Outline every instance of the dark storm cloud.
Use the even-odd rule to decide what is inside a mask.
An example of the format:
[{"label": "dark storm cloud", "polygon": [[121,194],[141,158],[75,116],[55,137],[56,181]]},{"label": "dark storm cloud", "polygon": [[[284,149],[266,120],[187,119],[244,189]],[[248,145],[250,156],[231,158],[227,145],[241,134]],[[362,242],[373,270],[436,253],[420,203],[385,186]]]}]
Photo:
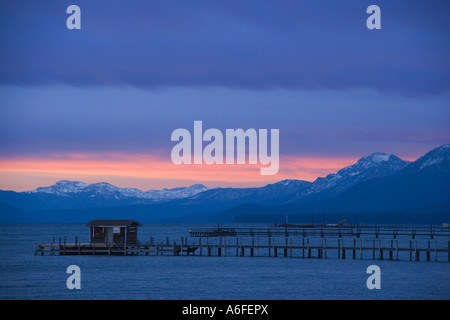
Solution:
[{"label": "dark storm cloud", "polygon": [[[376,1],[382,11],[382,30],[367,30],[365,23],[368,16],[365,12],[372,1],[104,1],[25,1],[3,0],[0,5],[0,84],[13,85],[67,84],[81,86],[102,85],[130,85],[149,88],[163,86],[222,86],[252,89],[284,88],[299,89],[329,89],[370,88],[383,92],[404,94],[441,93],[448,91],[450,84],[450,45],[447,39],[450,28],[448,16],[450,6],[448,1]],[[82,12],[82,30],[68,30],[66,26],[66,7],[78,3]]]}]

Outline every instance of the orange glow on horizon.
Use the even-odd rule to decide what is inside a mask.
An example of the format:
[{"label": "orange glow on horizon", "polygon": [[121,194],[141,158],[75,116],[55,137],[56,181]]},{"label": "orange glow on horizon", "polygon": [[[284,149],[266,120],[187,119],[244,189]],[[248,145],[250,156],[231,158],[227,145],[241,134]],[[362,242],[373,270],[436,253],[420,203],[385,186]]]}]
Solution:
[{"label": "orange glow on horizon", "polygon": [[132,187],[144,190],[186,186],[196,183],[202,183],[209,187],[226,187],[230,186],[239,187],[256,187],[286,179],[293,179],[313,181],[318,177],[323,177],[357,161],[355,158],[341,158],[280,156],[280,169],[278,174],[270,176],[260,175],[260,169],[262,165],[232,165],[228,164],[218,165],[193,165],[176,165],[166,158],[139,154],[95,154],[73,153],[61,155],[52,155],[46,158],[32,157],[0,158],[0,189],[19,191],[31,190],[41,186],[50,185],[59,180],[77,180],[91,183],[104,181],[122,187]]}]

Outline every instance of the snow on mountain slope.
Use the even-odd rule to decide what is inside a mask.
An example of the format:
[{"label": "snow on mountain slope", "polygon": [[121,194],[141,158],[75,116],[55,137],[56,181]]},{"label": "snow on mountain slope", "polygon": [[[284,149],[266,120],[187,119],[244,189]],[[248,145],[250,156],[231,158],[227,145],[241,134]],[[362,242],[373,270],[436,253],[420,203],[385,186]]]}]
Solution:
[{"label": "snow on mountain slope", "polygon": [[271,204],[277,204],[285,202],[286,197],[291,195],[296,192],[300,192],[308,188],[311,184],[311,182],[291,179],[287,179],[272,184],[268,184],[262,187],[238,188],[221,188],[211,189],[205,192],[200,193],[190,198],[186,199],[186,203],[189,204],[212,203],[224,205],[224,204],[229,205],[231,204],[236,205],[244,203]]},{"label": "snow on mountain slope", "polygon": [[35,193],[41,193],[54,194],[60,196],[69,196],[72,194],[86,194],[92,197],[97,196],[102,196],[106,198],[113,197],[117,199],[133,198],[137,198],[157,200],[167,200],[184,198],[192,196],[203,191],[208,190],[208,188],[200,184],[193,185],[189,187],[185,187],[170,189],[142,191],[135,188],[120,188],[104,182],[89,184],[83,182],[62,180],[49,187],[41,187],[31,191],[25,192],[30,194]]},{"label": "snow on mountain slope", "polygon": [[407,168],[407,172],[415,172],[417,173],[424,170],[431,170],[435,169],[448,170],[450,162],[450,144],[445,144],[441,146],[433,149],[418,159]]},{"label": "snow on mountain slope", "polygon": [[337,194],[355,184],[371,179],[391,175],[401,170],[407,166],[409,162],[403,160],[392,154],[378,153],[378,152],[362,158],[355,163],[340,170],[337,173],[328,175],[324,178],[319,178],[314,181],[309,190],[304,196],[316,194],[326,191],[328,194]]}]

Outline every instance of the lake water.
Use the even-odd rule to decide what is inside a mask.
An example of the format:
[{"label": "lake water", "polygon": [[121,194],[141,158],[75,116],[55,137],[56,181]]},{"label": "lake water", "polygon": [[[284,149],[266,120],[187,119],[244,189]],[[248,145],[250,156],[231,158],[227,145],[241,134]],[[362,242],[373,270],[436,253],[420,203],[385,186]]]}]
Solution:
[{"label": "lake water", "polygon": [[[80,242],[88,242],[88,229],[79,224],[53,225],[36,224],[32,225],[0,225],[0,299],[181,299],[231,299],[235,300],[304,299],[450,299],[450,263],[446,262],[357,260],[285,258],[281,257],[249,257],[163,256],[34,256],[34,243],[50,243],[55,238],[67,236],[69,243],[78,235]],[[157,241],[165,241],[166,236],[176,240],[189,236],[188,229],[206,225],[164,224],[144,224],[139,230],[139,238],[143,243],[152,236]],[[367,267],[374,264],[381,268],[381,290],[370,290],[366,287]],[[81,270],[81,290],[69,290],[66,286],[67,275],[66,270],[69,265],[78,265]]]}]

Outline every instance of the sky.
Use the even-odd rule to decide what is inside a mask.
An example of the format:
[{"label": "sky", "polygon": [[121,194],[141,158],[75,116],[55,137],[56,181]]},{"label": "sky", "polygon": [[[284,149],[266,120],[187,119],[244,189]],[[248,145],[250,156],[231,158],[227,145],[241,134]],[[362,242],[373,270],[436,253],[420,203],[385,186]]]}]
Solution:
[{"label": "sky", "polygon": [[[373,152],[393,153],[405,160],[414,160],[433,148],[450,142],[450,52],[449,1],[365,1],[361,0],[333,1],[218,1],[56,1],[45,0],[25,1],[3,0],[0,4],[0,189],[22,191],[52,184],[61,179],[95,182],[105,181],[123,187],[135,187],[144,190],[176,187],[199,183],[209,186],[259,186],[285,179],[297,179],[310,181],[338,170]],[[173,130],[183,127],[193,132],[193,122],[201,119],[204,129],[280,129],[280,169],[276,175],[260,176],[260,165],[173,165],[170,154],[175,144],[170,138]],[[366,26],[367,6],[377,4],[381,10],[381,30],[369,30]],[[81,30],[68,30],[66,8],[73,3],[81,7]]]}]

